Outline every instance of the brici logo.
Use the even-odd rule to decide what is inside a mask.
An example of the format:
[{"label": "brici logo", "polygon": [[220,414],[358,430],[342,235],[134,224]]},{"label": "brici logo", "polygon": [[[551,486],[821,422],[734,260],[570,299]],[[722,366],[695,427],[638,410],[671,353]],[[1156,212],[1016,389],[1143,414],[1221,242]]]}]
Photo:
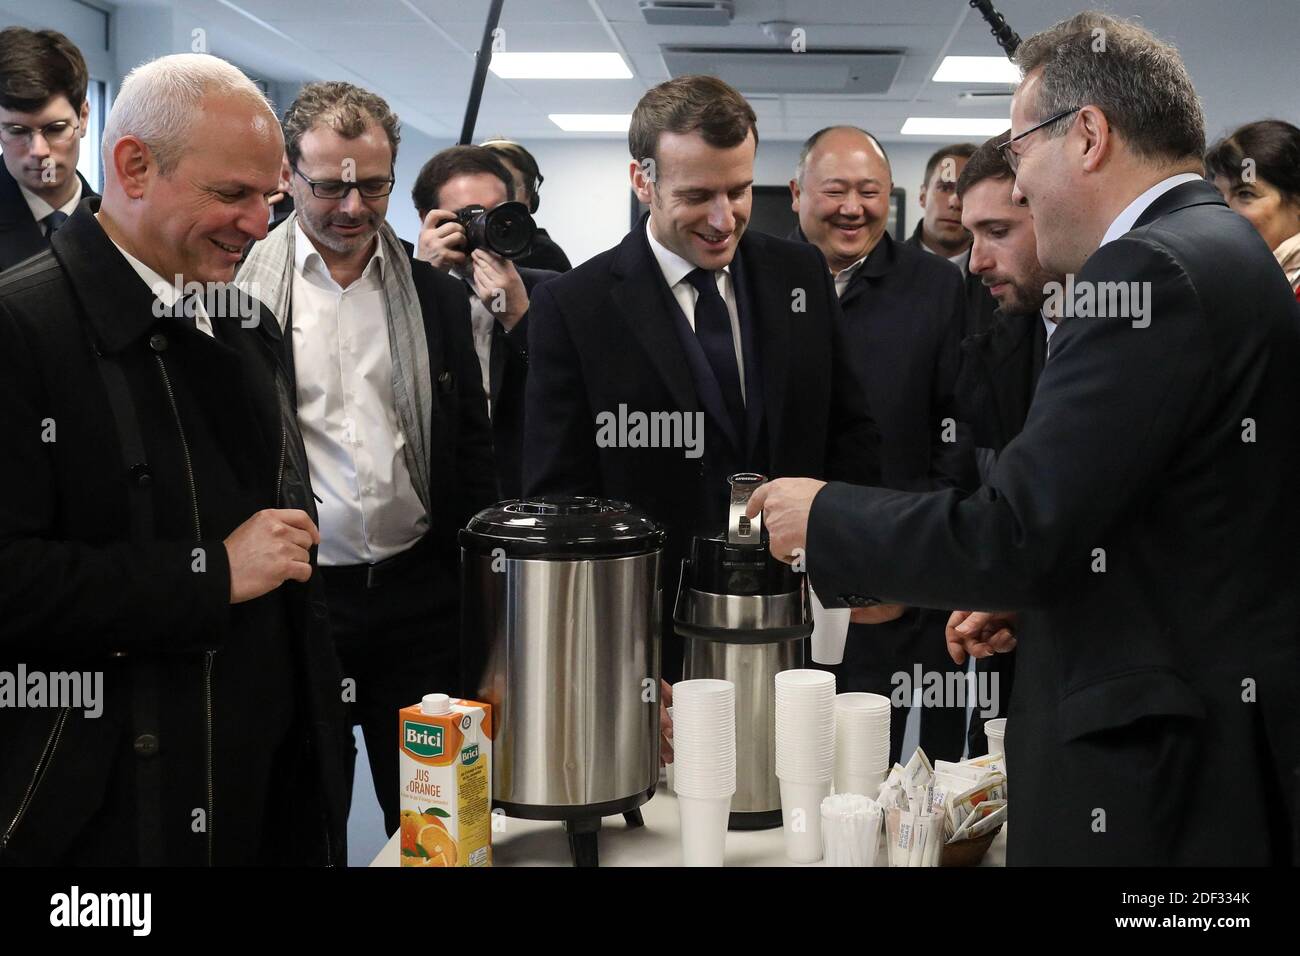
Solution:
[{"label": "brici logo", "polygon": [[441,756],[444,752],[444,745],[443,728],[439,726],[422,724],[409,721],[405,721],[403,725],[403,741],[406,749],[417,756],[430,757]]}]

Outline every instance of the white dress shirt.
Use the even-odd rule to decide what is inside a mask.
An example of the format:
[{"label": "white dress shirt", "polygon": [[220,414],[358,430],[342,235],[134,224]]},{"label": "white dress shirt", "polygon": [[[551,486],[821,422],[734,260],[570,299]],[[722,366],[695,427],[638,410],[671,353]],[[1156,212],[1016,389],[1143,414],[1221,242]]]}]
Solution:
[{"label": "white dress shirt", "polygon": [[476,292],[469,288],[467,281],[459,272],[453,269],[450,274],[465,284],[469,300],[473,342],[480,366],[483,387],[488,403],[489,417],[491,413],[491,399],[490,376],[491,354],[493,335],[496,318],[483,302]]},{"label": "white dress shirt", "polygon": [[[45,200],[19,183],[19,188],[36,222],[42,225],[44,219],[56,209]],[[75,189],[71,199],[57,209],[69,216],[75,211],[77,205],[82,197],[82,187],[80,177],[73,173],[76,180]]]},{"label": "white dress shirt", "polygon": [[1193,173],[1184,173],[1169,177],[1154,185],[1132,201],[1114,220],[1104,235],[1099,247],[1119,238],[1132,229],[1139,218],[1160,196],[1178,186],[1190,182],[1203,181],[1203,177]]},{"label": "white dress shirt", "polygon": [[[696,301],[700,293],[686,280],[686,276],[698,267],[670,250],[657,240],[650,229],[650,221],[647,216],[646,232],[651,250],[673,295],[694,331]],[[719,290],[730,316],[732,335],[738,369],[742,402],[745,398],[745,370],[738,313],[729,264],[715,274]]]},{"label": "white dress shirt", "polygon": [[329,566],[378,563],[413,546],[428,529],[428,516],[415,491],[404,458],[405,438],[398,424],[392,387],[392,363],[382,279],[384,262],[381,242],[359,278],[344,289],[336,283],[319,253],[297,223],[291,296],[292,334],[300,425],[309,463],[313,489],[321,497],[319,564]]},{"label": "white dress shirt", "polygon": [[969,273],[969,264],[971,252],[971,248],[969,246],[965,251],[956,256],[948,257],[950,262],[957,266],[961,271],[964,279],[968,277]]},{"label": "white dress shirt", "polygon": [[[184,292],[173,283],[166,280],[154,270],[133,256],[109,237],[115,246],[138,275],[150,288],[156,297],[170,310],[176,301]],[[195,328],[211,337],[215,337],[210,318],[206,312],[202,298],[198,296],[195,300]]]},{"label": "white dress shirt", "polygon": [[855,262],[836,273],[833,274],[833,277],[837,298],[842,298],[844,292],[852,278],[866,260],[870,254],[870,252]]}]

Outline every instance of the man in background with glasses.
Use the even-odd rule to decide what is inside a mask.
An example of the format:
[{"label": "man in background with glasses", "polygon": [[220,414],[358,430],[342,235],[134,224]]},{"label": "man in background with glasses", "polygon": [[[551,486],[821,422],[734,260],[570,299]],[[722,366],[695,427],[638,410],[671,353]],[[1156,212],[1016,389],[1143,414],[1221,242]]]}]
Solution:
[{"label": "man in background with glasses", "polygon": [[393,733],[397,710],[434,691],[459,695],[459,597],[457,532],[475,512],[495,501],[495,477],[486,404],[463,286],[414,256],[386,222],[400,132],[398,119],[381,97],[345,82],[321,82],[306,85],[284,116],[285,156],[280,181],[288,181],[295,211],[250,251],[236,281],[268,303],[279,317],[314,489],[321,499],[319,563],[326,588],[331,626],[345,677],[342,693],[363,732],[378,799],[390,834],[398,828],[397,757]]},{"label": "man in background with glasses", "polygon": [[76,169],[81,141],[86,134],[89,112],[87,99],[88,71],[81,53],[63,34],[50,30],[35,32],[18,26],[0,30],[0,142],[4,161],[0,173],[0,271],[47,249],[50,235],[68,218],[82,199],[96,195]]}]

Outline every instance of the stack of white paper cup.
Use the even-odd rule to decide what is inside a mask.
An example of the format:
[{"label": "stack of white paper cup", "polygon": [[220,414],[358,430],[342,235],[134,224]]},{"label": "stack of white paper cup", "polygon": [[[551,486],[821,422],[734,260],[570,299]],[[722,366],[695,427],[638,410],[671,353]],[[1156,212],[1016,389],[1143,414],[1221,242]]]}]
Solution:
[{"label": "stack of white paper cup", "polygon": [[889,771],[891,704],[889,697],[868,693],[843,693],[835,697],[836,748],[834,781],[836,794],[860,794],[875,798]]},{"label": "stack of white paper cup", "polygon": [[[666,784],[668,791],[675,793],[674,780],[674,767],[675,757],[673,762],[668,762],[666,766]],[[673,720],[674,708],[670,706],[666,708],[670,722]]]},{"label": "stack of white paper cup", "polygon": [[736,789],[735,687],[731,681],[708,679],[678,681],[673,688],[674,787],[679,804],[683,861],[685,866],[723,866],[731,800]]},{"label": "stack of white paper cup", "polygon": [[811,637],[811,658],[814,663],[832,665],[842,663],[852,608],[825,609],[816,594],[810,587],[809,592],[813,623],[813,629]]},{"label": "stack of white paper cup", "polygon": [[815,862],[822,858],[821,819],[820,807],[823,799],[829,795],[834,775],[835,747],[835,677],[829,672],[811,669],[781,671],[775,677],[776,732],[775,747],[776,769],[780,784],[787,856],[795,862]]}]

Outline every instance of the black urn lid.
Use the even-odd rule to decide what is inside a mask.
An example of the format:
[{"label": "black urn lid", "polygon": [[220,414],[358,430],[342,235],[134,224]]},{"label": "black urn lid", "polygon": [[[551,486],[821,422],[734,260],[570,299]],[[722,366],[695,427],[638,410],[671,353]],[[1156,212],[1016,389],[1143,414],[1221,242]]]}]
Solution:
[{"label": "black urn lid", "polygon": [[625,502],[591,497],[542,495],[529,498],[501,502],[477,513],[459,534],[460,546],[470,552],[488,554],[502,548],[506,557],[546,560],[575,560],[634,556],[662,549],[667,532],[645,513]]},{"label": "black urn lid", "polygon": [[689,586],[698,591],[719,594],[742,595],[770,595],[794,592],[800,588],[802,575],[772,556],[768,547],[768,537],[765,529],[758,545],[748,545],[729,542],[725,533],[712,537],[696,536],[692,542]]}]

